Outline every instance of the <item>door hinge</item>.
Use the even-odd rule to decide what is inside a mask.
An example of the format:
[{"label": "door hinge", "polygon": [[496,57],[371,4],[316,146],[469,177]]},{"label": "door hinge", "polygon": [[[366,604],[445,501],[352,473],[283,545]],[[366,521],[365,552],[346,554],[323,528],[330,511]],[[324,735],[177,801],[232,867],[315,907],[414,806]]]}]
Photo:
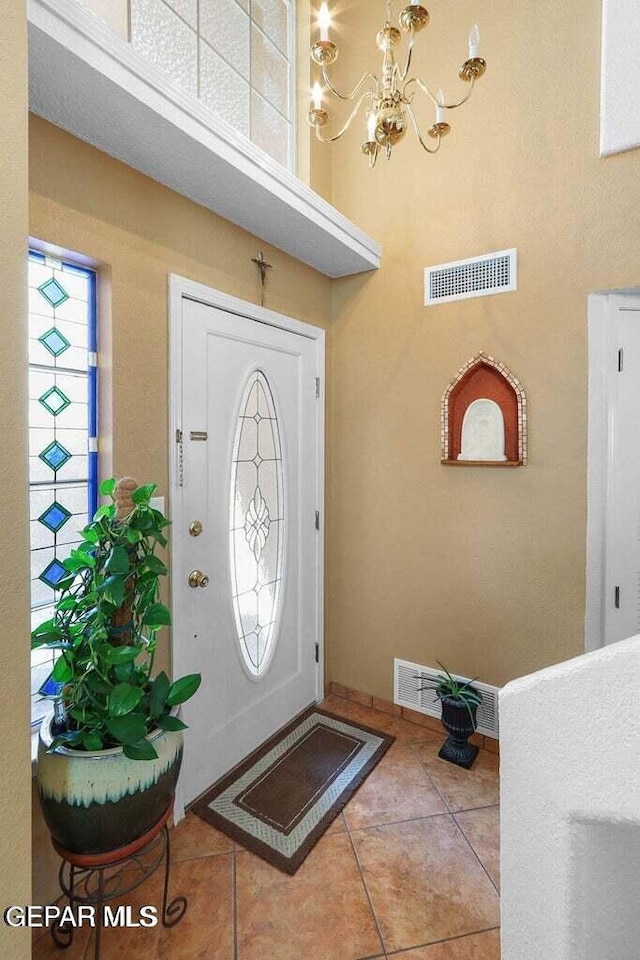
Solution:
[{"label": "door hinge", "polygon": [[620,588],[619,586],[615,586],[614,597],[614,604],[616,609],[620,609]]},{"label": "door hinge", "polygon": [[315,661],[318,665],[319,661],[319,643],[315,642]]},{"label": "door hinge", "polygon": [[618,351],[618,372],[622,372],[624,364],[624,351],[621,347]]},{"label": "door hinge", "polygon": [[321,381],[319,377],[315,377],[316,389],[316,398],[320,398],[320,391]]},{"label": "door hinge", "polygon": [[315,512],[315,528],[316,530],[320,530],[320,513],[317,509]]}]

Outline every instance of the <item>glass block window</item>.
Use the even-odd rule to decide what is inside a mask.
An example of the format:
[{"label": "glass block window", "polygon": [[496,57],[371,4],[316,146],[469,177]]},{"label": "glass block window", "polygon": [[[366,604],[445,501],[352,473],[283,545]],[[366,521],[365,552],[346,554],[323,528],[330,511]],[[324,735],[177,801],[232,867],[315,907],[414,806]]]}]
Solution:
[{"label": "glass block window", "polygon": [[294,96],[295,0],[131,0],[131,43],[139,53],[169,76],[173,82],[185,92],[199,99],[211,112],[248,138],[286,168],[293,170],[295,163]]},{"label": "glass block window", "polygon": [[[97,507],[97,457],[96,274],[85,268],[31,251],[29,255],[29,453],[32,628],[52,616],[58,583],[64,574],[63,561],[73,545],[79,542],[78,530],[84,526]],[[51,705],[41,694],[52,692],[46,684],[52,668],[54,656],[49,650],[32,651],[31,687],[32,699],[32,724],[37,725]]]},{"label": "glass block window", "polygon": [[271,660],[277,638],[276,631],[283,584],[284,502],[284,477],[278,420],[270,386],[266,377],[260,370],[252,373],[245,388],[237,422],[233,452],[230,500],[230,559],[233,602],[238,639],[243,660],[250,676],[257,679],[265,672]]}]

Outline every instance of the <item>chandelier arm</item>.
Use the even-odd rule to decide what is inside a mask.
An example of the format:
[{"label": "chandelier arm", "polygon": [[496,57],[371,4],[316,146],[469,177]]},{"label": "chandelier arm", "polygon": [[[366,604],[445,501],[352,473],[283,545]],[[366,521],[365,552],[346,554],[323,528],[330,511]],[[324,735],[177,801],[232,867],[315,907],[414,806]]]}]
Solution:
[{"label": "chandelier arm", "polygon": [[352,101],[364,83],[368,80],[372,80],[376,86],[377,91],[379,87],[379,82],[376,76],[370,72],[363,75],[350,94],[344,95],[337,91],[329,79],[327,72],[326,67],[322,66],[321,74],[325,84],[332,94],[342,101]]},{"label": "chandelier arm", "polygon": [[429,98],[436,107],[441,107],[447,109],[454,109],[462,105],[468,101],[473,92],[475,84],[475,76],[469,82],[469,91],[462,99],[454,103],[440,103],[437,98],[420,78],[415,77],[407,81],[403,90],[403,97],[407,88],[410,84],[415,82],[418,86]]},{"label": "chandelier arm", "polygon": [[315,129],[317,139],[324,143],[329,143],[334,142],[341,138],[347,130],[358,112],[364,101],[368,98],[372,97],[372,91],[366,91],[359,99],[355,105],[345,123],[338,133],[331,137],[323,137],[320,131],[320,126],[316,124]]},{"label": "chandelier arm", "polygon": [[412,26],[410,33],[410,37],[405,67],[404,71],[400,71],[397,67],[398,76],[401,83],[405,82],[411,66],[413,50],[415,41],[415,31]]},{"label": "chandelier arm", "polygon": [[441,137],[439,133],[437,136],[435,146],[432,148],[427,145],[423,139],[419,128],[417,120],[411,107],[408,103],[406,108],[411,120],[414,131],[421,145],[425,151],[431,154],[435,154],[439,150],[441,143]]}]

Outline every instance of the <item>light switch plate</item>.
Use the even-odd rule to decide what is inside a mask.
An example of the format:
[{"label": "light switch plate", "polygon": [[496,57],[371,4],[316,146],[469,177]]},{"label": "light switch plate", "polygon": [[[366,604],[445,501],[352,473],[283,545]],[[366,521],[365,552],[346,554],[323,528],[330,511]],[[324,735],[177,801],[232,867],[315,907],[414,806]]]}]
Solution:
[{"label": "light switch plate", "polygon": [[165,497],[153,497],[150,501],[151,508],[159,511],[165,514]]}]

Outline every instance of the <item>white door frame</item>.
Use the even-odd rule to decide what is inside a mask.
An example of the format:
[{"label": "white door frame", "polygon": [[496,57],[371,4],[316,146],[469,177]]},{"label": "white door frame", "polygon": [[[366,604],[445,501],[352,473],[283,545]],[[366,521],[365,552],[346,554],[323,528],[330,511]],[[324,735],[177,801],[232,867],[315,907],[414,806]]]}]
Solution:
[{"label": "white door frame", "polygon": [[[182,366],[182,299],[193,300],[237,316],[294,333],[314,341],[316,345],[316,373],[319,383],[319,399],[317,405],[317,470],[318,508],[320,512],[320,530],[316,540],[317,568],[318,572],[316,640],[319,652],[316,676],[316,702],[324,698],[324,428],[325,332],[322,328],[288,317],[175,274],[170,274],[168,279],[169,347],[169,430],[168,442],[170,454],[169,481],[169,514],[174,528],[182,529],[188,521],[179,480],[179,445],[175,439],[182,428],[182,399],[181,388]],[[183,569],[181,538],[171,539],[170,576],[170,597],[174,618],[178,620],[185,595],[173,576],[173,569]],[[184,816],[184,802],[178,785],[174,814],[176,822]],[[171,664],[176,662],[176,647],[172,631],[171,642]]]},{"label": "white door frame", "polygon": [[640,295],[640,289],[593,293],[588,299],[588,437],[587,460],[587,507],[585,645],[586,652],[598,649],[605,643],[605,584],[607,549],[607,520],[612,487],[613,445],[617,390],[617,342],[611,315],[621,297]]}]

